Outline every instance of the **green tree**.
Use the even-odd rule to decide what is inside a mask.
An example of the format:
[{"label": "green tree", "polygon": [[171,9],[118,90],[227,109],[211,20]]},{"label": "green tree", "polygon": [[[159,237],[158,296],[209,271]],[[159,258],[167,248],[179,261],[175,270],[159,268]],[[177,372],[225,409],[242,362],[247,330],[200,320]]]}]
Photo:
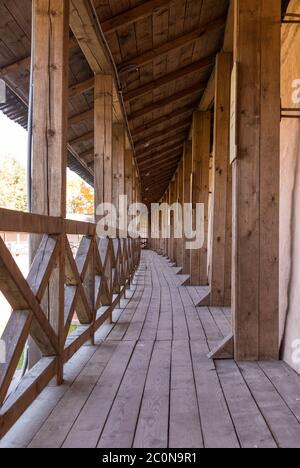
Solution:
[{"label": "green tree", "polygon": [[0,161],[0,207],[8,209],[22,211],[26,211],[27,209],[26,177],[26,172],[24,167],[13,157],[7,156]]}]

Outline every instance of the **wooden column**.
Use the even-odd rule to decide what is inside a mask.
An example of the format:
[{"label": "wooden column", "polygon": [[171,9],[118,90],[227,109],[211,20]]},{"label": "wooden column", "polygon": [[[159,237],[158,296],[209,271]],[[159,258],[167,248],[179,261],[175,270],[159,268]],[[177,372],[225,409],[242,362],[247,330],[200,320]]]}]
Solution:
[{"label": "wooden column", "polygon": [[[171,211],[170,218],[171,233],[170,242],[170,258],[174,263],[175,261],[175,241],[174,236],[175,222],[175,218],[174,213],[175,212]],[[174,202],[175,198],[175,181],[173,180],[170,184],[170,206],[172,206]]]},{"label": "wooden column", "polygon": [[206,286],[208,283],[208,268],[207,253],[208,231],[208,217],[209,189],[209,167],[210,157],[211,135],[211,116],[210,112],[204,112],[196,111],[193,116],[192,137],[193,178],[193,205],[200,203],[204,204],[204,245],[200,250],[191,250],[191,285]]},{"label": "wooden column", "polygon": [[95,207],[102,203],[111,203],[113,194],[112,189],[112,174],[113,170],[112,163],[112,136],[113,114],[113,79],[111,75],[95,75],[95,89],[94,118],[95,136],[94,141],[95,159],[94,164],[95,184]]},{"label": "wooden column", "polygon": [[[35,37],[34,72],[33,116],[32,176],[32,212],[38,214],[66,218],[66,175],[67,153],[68,109],[68,80],[69,28],[69,0],[34,0],[34,23]],[[63,234],[60,239],[61,245],[61,250],[60,260],[51,278],[48,295],[43,307],[48,309],[49,320],[53,328],[58,333],[62,354],[64,339],[64,279],[65,239]],[[31,253],[35,254],[39,242],[39,238],[32,238]],[[58,374],[58,381],[62,382],[63,364],[60,359]]]},{"label": "wooden column", "polygon": [[211,243],[212,251],[210,257],[210,305],[215,306],[231,306],[231,271],[232,239],[232,182],[229,150],[230,144],[230,99],[232,64],[232,54],[221,53],[217,55],[215,74],[215,101],[214,134],[213,175],[212,206],[212,220]]},{"label": "wooden column", "polygon": [[132,150],[126,150],[125,153],[125,194],[127,195],[128,199],[128,206],[130,206],[133,202],[133,169],[132,165],[133,161],[133,154]]},{"label": "wooden column", "polygon": [[[184,175],[183,164],[183,160],[181,160],[178,170],[178,201],[181,205],[183,208],[184,192],[183,194],[184,183],[184,179],[183,181]],[[183,252],[184,246],[183,238],[177,240],[177,247],[178,248],[177,252],[178,264],[179,267],[183,267],[184,251]]]},{"label": "wooden column", "polygon": [[[183,164],[183,171],[184,173],[183,177],[184,181],[183,194],[183,203],[191,203],[192,199],[192,189],[191,185],[192,177],[192,144],[190,141],[185,144]],[[185,248],[186,243],[186,239],[183,239],[183,269],[183,273],[190,275],[191,271],[191,251]],[[184,208],[182,212],[185,212]]]},{"label": "wooden column", "polygon": [[238,156],[233,166],[234,223],[233,228],[233,307],[235,322],[235,358],[241,360],[278,359],[279,325],[278,299],[279,215],[279,165],[280,143],[280,60],[281,38],[281,0],[235,0],[235,22],[234,61],[238,63],[238,94],[237,105],[238,111],[237,152]]},{"label": "wooden column", "polygon": [[125,195],[125,129],[123,124],[113,124],[113,146],[112,144],[113,152],[113,178],[112,197],[114,206],[119,210],[119,197]]}]

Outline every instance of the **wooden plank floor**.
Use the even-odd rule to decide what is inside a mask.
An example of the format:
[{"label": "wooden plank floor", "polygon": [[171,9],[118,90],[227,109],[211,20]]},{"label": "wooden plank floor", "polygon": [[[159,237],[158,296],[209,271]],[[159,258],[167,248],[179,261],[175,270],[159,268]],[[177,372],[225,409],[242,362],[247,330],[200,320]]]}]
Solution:
[{"label": "wooden plank floor", "polygon": [[139,448],[277,448],[300,448],[300,377],[283,363],[236,363],[232,361],[219,361],[215,363],[207,358],[208,352],[231,331],[230,309],[196,307],[208,290],[181,286],[187,280],[164,258],[145,250],[134,284],[114,316],[115,325],[106,325],[97,333],[96,345],[83,347],[66,367],[64,386],[49,385],[0,443],[0,447],[56,448],[60,447]]}]

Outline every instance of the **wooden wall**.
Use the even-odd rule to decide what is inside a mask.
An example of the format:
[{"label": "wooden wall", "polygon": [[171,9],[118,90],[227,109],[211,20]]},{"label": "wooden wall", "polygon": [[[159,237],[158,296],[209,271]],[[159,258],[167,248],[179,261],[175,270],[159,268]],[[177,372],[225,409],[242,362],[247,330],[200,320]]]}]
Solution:
[{"label": "wooden wall", "polygon": [[[300,119],[282,119],[281,126],[281,170],[280,215],[280,287],[279,291],[280,303],[280,332],[282,357],[295,369],[300,373],[300,364],[293,362],[292,356],[294,351],[293,342],[300,339]],[[292,85],[293,81],[300,78],[300,25],[285,25],[282,29],[282,80],[281,85],[282,107],[299,108],[300,104],[293,103],[292,96],[293,90]],[[300,14],[300,5],[298,0],[291,0],[290,11]]]}]

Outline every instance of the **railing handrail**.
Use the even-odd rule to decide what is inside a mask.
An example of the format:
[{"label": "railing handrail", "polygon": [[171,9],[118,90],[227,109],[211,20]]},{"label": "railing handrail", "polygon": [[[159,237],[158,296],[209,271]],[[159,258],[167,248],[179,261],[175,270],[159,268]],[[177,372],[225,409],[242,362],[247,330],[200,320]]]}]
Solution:
[{"label": "railing handrail", "polygon": [[[106,320],[112,320],[112,314],[131,283],[140,261],[141,247],[141,240],[129,238],[98,239],[95,224],[79,221],[24,213],[0,208],[0,232],[11,232],[43,235],[26,281],[4,242],[0,237],[0,289],[12,306],[13,312],[2,337],[6,343],[8,360],[4,365],[0,365],[0,438],[5,434],[55,375],[61,375],[64,364],[89,340],[93,339],[95,333]],[[44,356],[34,369],[27,373],[14,393],[7,397],[7,393],[26,341],[30,333],[40,347]],[[49,284],[54,268],[58,268],[60,279],[64,283],[63,301],[55,311],[63,324],[55,331],[43,311],[43,296]],[[78,235],[82,237],[77,255],[73,256],[68,235]],[[74,335],[67,334],[75,311],[82,325]]]}]

